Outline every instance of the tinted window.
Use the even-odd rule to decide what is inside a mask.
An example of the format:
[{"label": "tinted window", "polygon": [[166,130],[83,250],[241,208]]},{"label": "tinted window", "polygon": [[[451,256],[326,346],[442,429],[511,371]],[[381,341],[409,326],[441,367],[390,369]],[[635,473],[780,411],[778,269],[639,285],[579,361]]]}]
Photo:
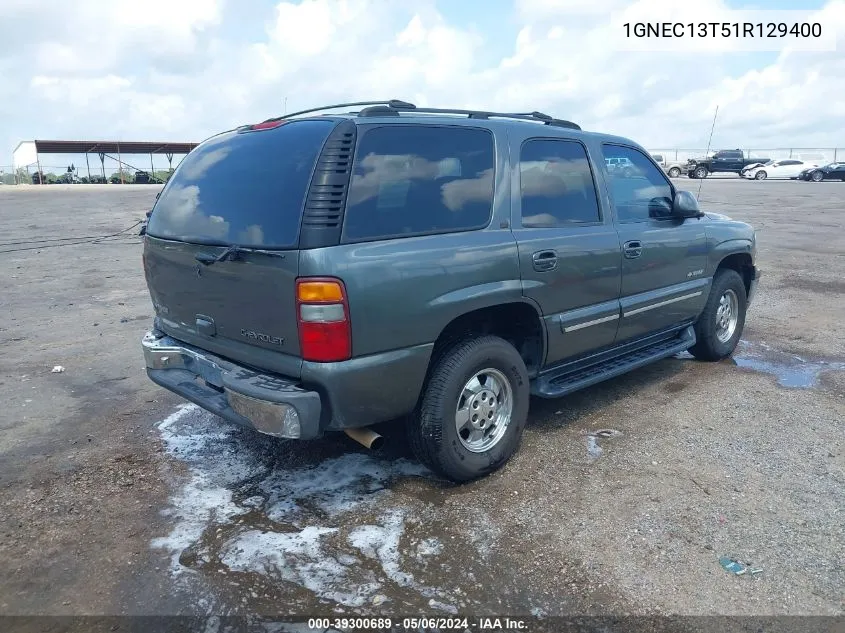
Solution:
[{"label": "tinted window", "polygon": [[722,151],[717,154],[717,158],[728,158],[726,159],[742,158],[742,154],[741,151]]},{"label": "tinted window", "polygon": [[641,221],[650,218],[667,218],[671,213],[673,194],[672,188],[662,171],[657,167],[641,152],[632,148],[612,145],[603,145],[603,151],[606,157],[616,157],[625,160],[626,167],[619,169],[607,169],[608,180],[615,209],[620,222]]},{"label": "tinted window", "polygon": [[396,125],[373,128],[365,132],[358,142],[345,214],[344,235],[345,240],[361,240],[480,228],[488,223],[492,207],[494,180],[494,147],[492,135],[488,131],[476,128]]},{"label": "tinted window", "polygon": [[659,154],[654,154],[653,157],[655,161],[659,163],[663,162],[663,156]]},{"label": "tinted window", "polygon": [[579,142],[559,140],[529,140],[523,144],[520,156],[520,171],[522,222],[523,226],[557,226],[601,221],[592,172],[584,147]]},{"label": "tinted window", "polygon": [[209,139],[188,154],[171,177],[154,207],[147,230],[150,236],[200,243],[270,248],[286,248],[296,244],[304,200],[318,153],[334,124],[329,121],[296,121],[272,129],[245,133],[229,132]]}]

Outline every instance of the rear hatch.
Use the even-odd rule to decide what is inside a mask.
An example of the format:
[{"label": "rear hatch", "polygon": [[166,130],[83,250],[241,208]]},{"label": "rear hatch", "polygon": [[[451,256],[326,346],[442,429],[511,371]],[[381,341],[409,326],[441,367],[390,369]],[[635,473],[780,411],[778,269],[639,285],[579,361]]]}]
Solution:
[{"label": "rear hatch", "polygon": [[298,272],[298,240],[303,206],[318,155],[336,122],[328,120],[299,120],[224,133],[202,143],[183,160],[159,196],[148,221],[144,251],[144,267],[148,287],[162,330],[176,338],[238,362],[298,378],[301,366],[296,315],[295,282]]}]

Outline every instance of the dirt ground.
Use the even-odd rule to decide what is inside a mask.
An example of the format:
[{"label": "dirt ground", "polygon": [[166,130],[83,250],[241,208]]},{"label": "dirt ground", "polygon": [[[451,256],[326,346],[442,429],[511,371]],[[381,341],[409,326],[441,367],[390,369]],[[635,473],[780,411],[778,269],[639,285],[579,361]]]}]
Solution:
[{"label": "dirt ground", "polygon": [[[452,486],[438,480],[414,461],[398,433],[388,433],[387,448],[372,454],[341,435],[305,443],[285,443],[232,427],[154,386],[145,375],[139,342],[154,313],[143,280],[137,227],[110,238],[58,247],[62,238],[117,234],[142,218],[159,188],[154,186],[0,187],[0,401],[0,615],[54,614],[327,615],[352,614],[552,616],[562,614],[843,615],[845,578],[845,336],[845,183],[752,182],[721,178],[703,182],[702,206],[755,224],[764,276],[735,358],[711,365],[680,356],[557,401],[534,400],[522,448],[504,470],[471,485]],[[721,556],[732,556],[764,571],[735,577],[719,567]],[[609,437],[591,440],[587,433],[610,428]],[[676,181],[696,192],[699,182]]]}]

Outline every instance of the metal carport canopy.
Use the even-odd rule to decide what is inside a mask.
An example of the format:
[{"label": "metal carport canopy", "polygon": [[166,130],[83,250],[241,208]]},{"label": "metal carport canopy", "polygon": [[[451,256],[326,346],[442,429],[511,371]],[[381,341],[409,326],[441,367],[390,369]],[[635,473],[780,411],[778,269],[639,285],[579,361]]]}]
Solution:
[{"label": "metal carport canopy", "polygon": [[75,154],[98,153],[114,154],[118,153],[125,154],[186,154],[196,147],[199,143],[185,142],[150,142],[128,141],[72,141],[50,140],[34,140],[36,152],[40,154]]}]

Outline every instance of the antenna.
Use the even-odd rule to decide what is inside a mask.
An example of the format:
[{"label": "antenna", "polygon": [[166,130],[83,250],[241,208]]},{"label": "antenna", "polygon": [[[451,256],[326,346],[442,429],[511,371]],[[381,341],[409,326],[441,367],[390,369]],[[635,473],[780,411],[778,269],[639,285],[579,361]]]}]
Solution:
[{"label": "antenna", "polygon": [[[715,110],[713,122],[711,126],[711,130],[706,152],[705,153],[706,157],[709,153],[716,120],[718,113],[719,106],[717,105]],[[700,200],[700,194],[704,179],[701,179],[699,186],[698,192],[696,197]]]}]

